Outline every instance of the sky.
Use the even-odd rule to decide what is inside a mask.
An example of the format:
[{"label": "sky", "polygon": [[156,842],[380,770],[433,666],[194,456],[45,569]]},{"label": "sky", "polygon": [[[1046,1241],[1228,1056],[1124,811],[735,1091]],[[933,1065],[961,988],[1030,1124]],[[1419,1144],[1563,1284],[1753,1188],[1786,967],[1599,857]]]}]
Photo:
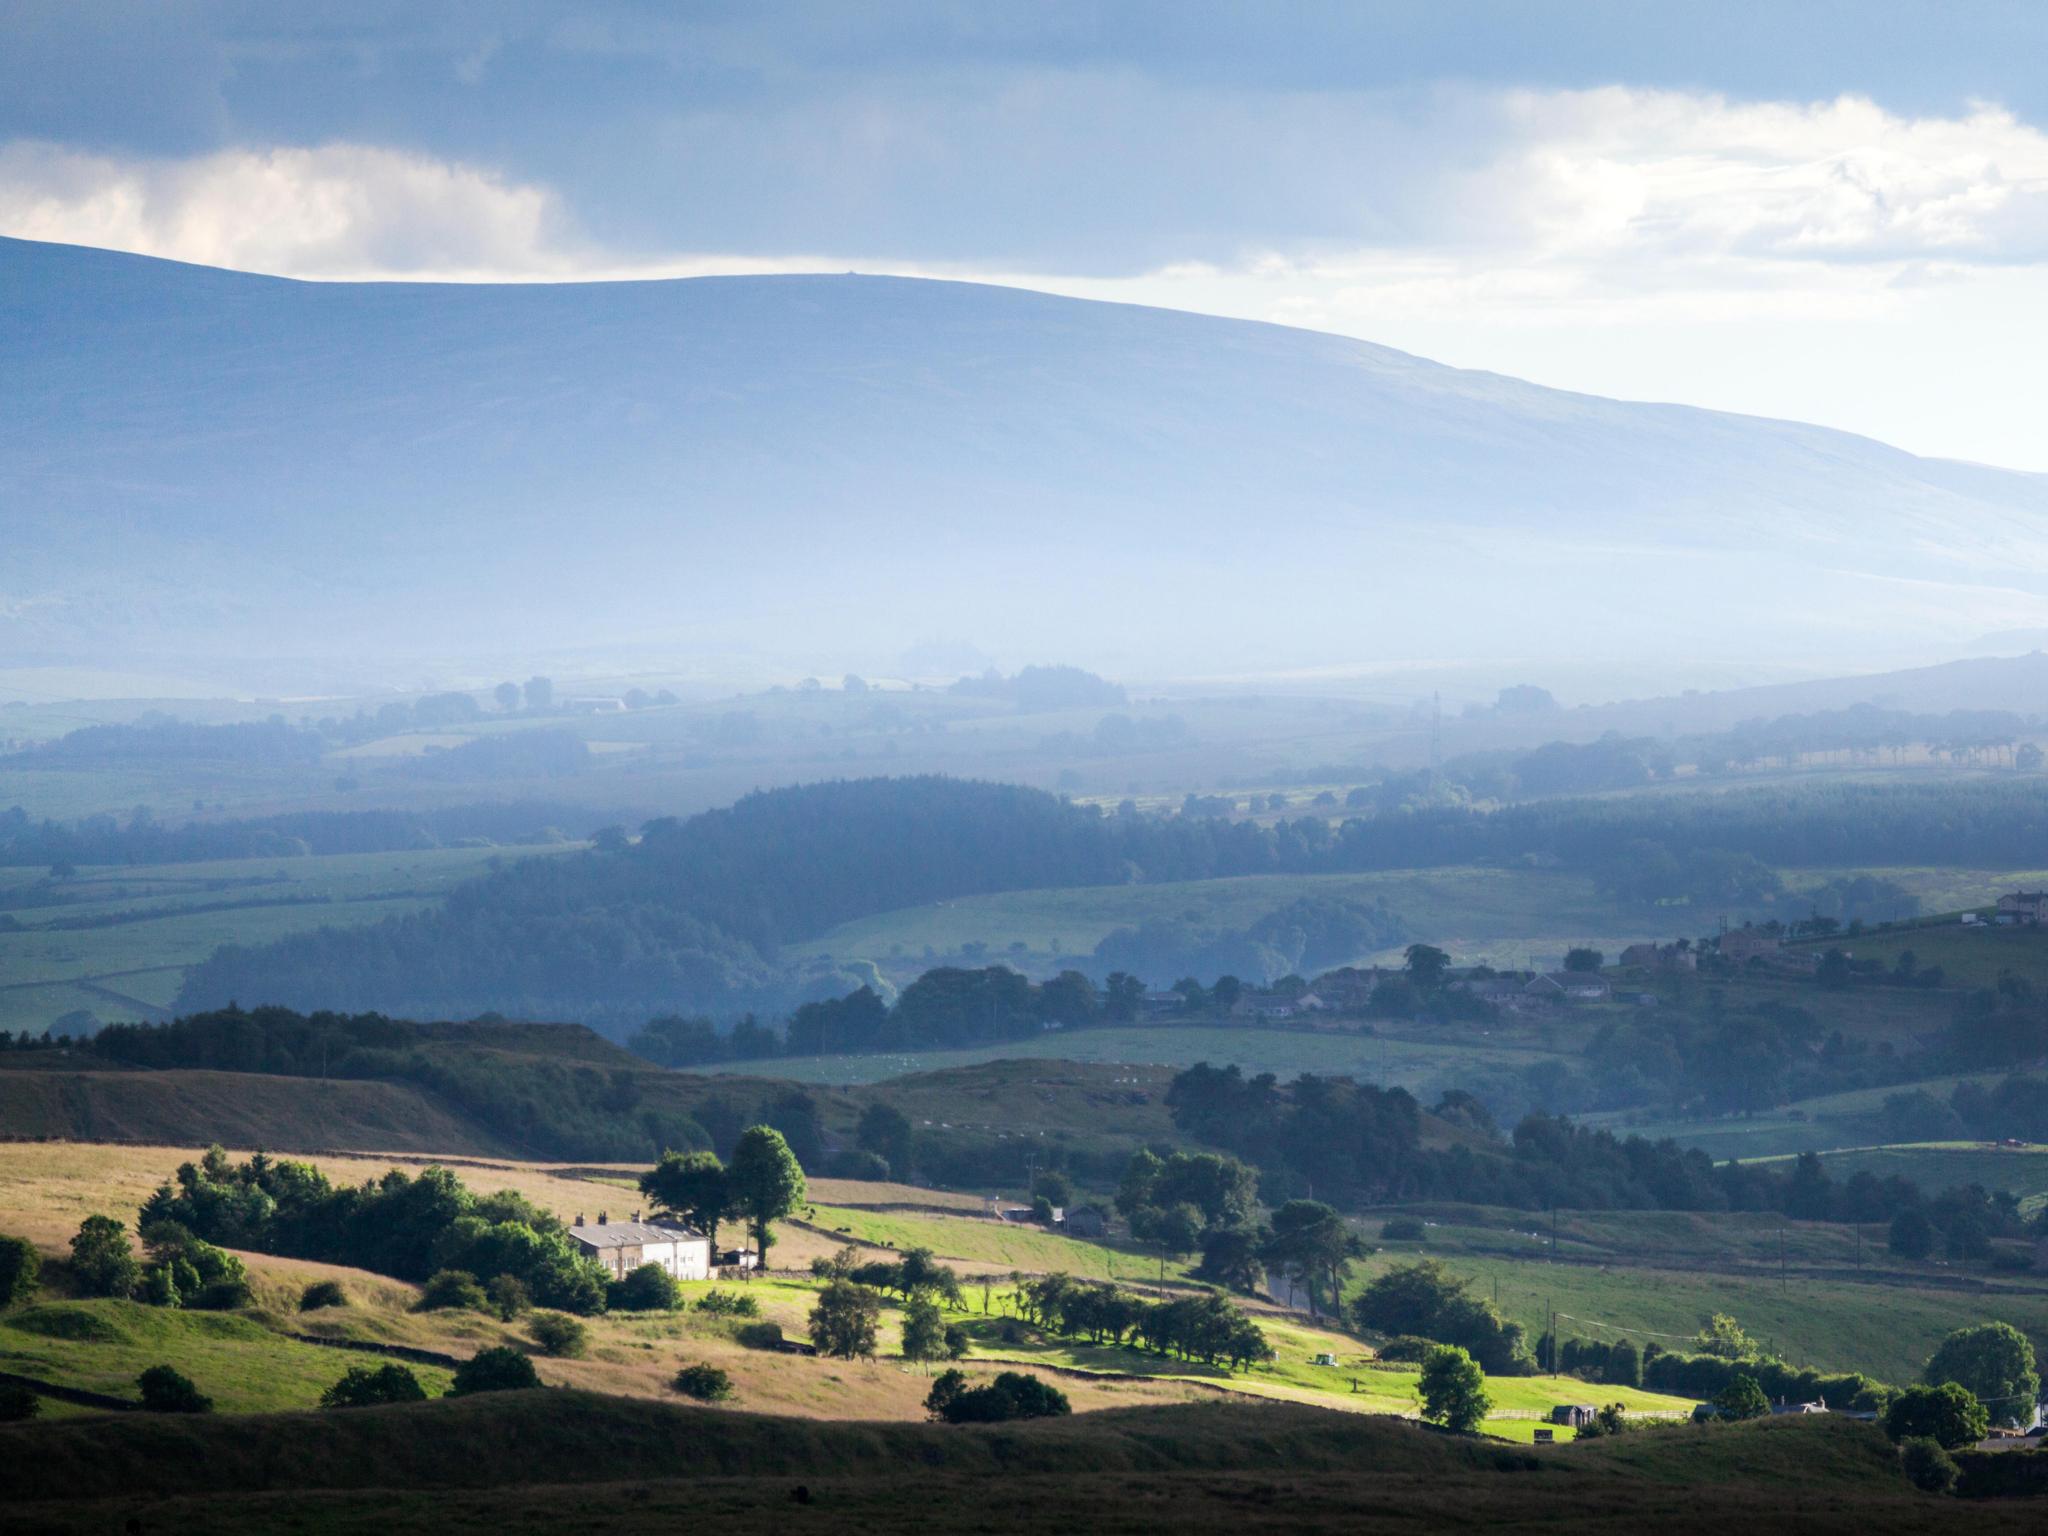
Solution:
[{"label": "sky", "polygon": [[1301,325],[1555,386],[1825,423],[1933,454],[2048,472],[2048,5],[2021,0],[1664,3],[1660,0],[1040,3],[386,3],[10,0],[0,12],[0,232],[312,279],[561,280],[762,271],[862,271],[963,278]]}]

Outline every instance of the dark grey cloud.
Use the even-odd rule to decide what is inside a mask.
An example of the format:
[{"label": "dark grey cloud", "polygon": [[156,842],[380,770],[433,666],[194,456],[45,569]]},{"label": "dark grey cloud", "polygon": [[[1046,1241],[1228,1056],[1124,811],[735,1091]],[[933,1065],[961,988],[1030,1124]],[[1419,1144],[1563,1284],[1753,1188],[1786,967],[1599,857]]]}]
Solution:
[{"label": "dark grey cloud", "polygon": [[1390,0],[1386,3],[976,3],[420,4],[16,0],[0,55],[0,141],[31,138],[119,156],[178,157],[219,150],[360,143],[451,159],[554,188],[591,239],[619,252],[845,253],[896,262],[1003,264],[1049,272],[1124,273],[1179,259],[1225,260],[1255,247],[1398,243],[1415,226],[1443,235],[1436,190],[1461,162],[1497,153],[1500,126],[1485,106],[1502,87],[1575,88],[1615,83],[1805,101],[1858,91],[1896,112],[1953,112],[1974,98],[1997,99],[2032,121],[2048,120],[2048,7],[2011,3],[1732,3],[1693,7],[1622,0]]}]

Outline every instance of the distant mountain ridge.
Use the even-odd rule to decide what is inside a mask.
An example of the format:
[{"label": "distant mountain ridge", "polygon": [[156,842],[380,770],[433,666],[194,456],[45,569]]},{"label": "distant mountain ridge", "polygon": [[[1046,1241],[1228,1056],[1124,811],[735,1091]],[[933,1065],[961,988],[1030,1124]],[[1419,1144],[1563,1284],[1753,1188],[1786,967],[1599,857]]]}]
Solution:
[{"label": "distant mountain ridge", "polygon": [[1057,650],[1127,674],[1405,656],[1768,653],[1794,643],[1848,662],[1871,637],[1919,631],[1952,639],[2048,623],[2048,477],[1919,458],[1842,432],[1672,406],[1619,403],[1447,367],[1363,342],[1280,327],[958,283],[845,275],[511,286],[299,283],[75,247],[0,240],[0,502],[8,510],[9,558],[0,564],[0,651],[27,663],[190,657],[428,657],[660,639],[684,650],[749,643],[822,658],[888,654],[938,632],[1027,656]]}]

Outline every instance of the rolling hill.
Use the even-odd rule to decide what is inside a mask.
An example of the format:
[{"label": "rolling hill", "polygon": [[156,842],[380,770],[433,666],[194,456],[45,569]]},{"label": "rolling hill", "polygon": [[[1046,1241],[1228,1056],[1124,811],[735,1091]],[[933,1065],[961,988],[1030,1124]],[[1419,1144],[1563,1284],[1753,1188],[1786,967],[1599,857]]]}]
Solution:
[{"label": "rolling hill", "polygon": [[440,657],[517,656],[652,641],[697,652],[743,647],[828,665],[950,632],[1023,657],[1057,649],[1142,675],[1409,656],[1778,654],[1787,644],[1845,662],[1902,631],[1958,639],[2048,615],[2048,478],[1923,459],[1839,431],[1563,393],[1324,334],[1000,288],[847,275],[518,286],[298,283],[94,250],[6,240],[0,256],[0,489],[13,537],[0,584],[0,648],[23,664],[132,665],[132,657],[264,678],[340,658],[360,670]]}]

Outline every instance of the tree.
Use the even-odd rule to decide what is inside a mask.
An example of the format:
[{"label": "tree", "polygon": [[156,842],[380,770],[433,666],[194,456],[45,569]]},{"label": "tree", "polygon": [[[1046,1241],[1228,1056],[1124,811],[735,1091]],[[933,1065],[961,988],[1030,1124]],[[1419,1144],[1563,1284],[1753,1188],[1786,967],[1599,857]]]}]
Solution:
[{"label": "tree", "polygon": [[2017,1426],[2028,1422],[2041,1388],[2031,1341],[2007,1323],[1995,1322],[1957,1330],[1948,1335],[1928,1362],[1922,1377],[1930,1386],[1954,1382],[1975,1396],[1989,1411],[1994,1423]]},{"label": "tree", "polygon": [[1492,1405],[1481,1368],[1462,1347],[1446,1345],[1433,1348],[1425,1359],[1418,1387],[1423,1406],[1423,1417],[1457,1433],[1470,1433],[1484,1420]]},{"label": "tree", "polygon": [[41,1396],[31,1388],[13,1383],[0,1383],[0,1423],[28,1421],[41,1413]]},{"label": "tree", "polygon": [[1712,1402],[1718,1413],[1724,1419],[1742,1421],[1762,1417],[1769,1413],[1769,1400],[1752,1376],[1739,1373]]},{"label": "tree", "polygon": [[510,713],[518,708],[521,698],[521,689],[517,684],[507,681],[499,684],[494,690],[495,701],[502,712]]},{"label": "tree", "polygon": [[1363,1246],[1332,1207],[1312,1200],[1289,1200],[1273,1216],[1271,1235],[1259,1255],[1268,1267],[1297,1278],[1308,1293],[1312,1315],[1317,1309],[1319,1292],[1326,1286],[1333,1299],[1339,1294],[1351,1260],[1364,1254]]},{"label": "tree", "polygon": [[142,1372],[137,1380],[143,1408],[149,1411],[171,1413],[203,1413],[211,1411],[213,1402],[211,1398],[199,1392],[194,1382],[168,1365],[156,1365]]},{"label": "tree", "polygon": [[2033,742],[2025,742],[2018,747],[2014,759],[2016,768],[2023,772],[2038,772],[2048,760],[2048,756],[2039,745]]},{"label": "tree", "polygon": [[649,1262],[639,1266],[609,1288],[607,1302],[609,1309],[634,1312],[675,1311],[682,1305],[683,1297],[677,1281],[661,1264]]},{"label": "tree", "polygon": [[339,1282],[331,1280],[310,1282],[303,1290],[299,1302],[299,1310],[304,1312],[351,1305],[347,1293]]},{"label": "tree", "polygon": [[754,1125],[741,1133],[728,1170],[734,1209],[750,1223],[756,1252],[764,1266],[773,1239],[770,1223],[785,1215],[806,1199],[807,1188],[803,1169],[780,1132],[766,1125]]},{"label": "tree", "polygon": [[1925,1259],[1933,1252],[1936,1233],[1934,1226],[1925,1213],[1918,1208],[1908,1206],[1892,1218],[1886,1243],[1890,1251],[1899,1256],[1912,1259]]},{"label": "tree", "polygon": [[1201,1243],[1202,1261],[1196,1272],[1200,1278],[1246,1295],[1255,1294],[1264,1283],[1265,1275],[1257,1239],[1251,1232],[1237,1228],[1217,1228],[1204,1235]]},{"label": "tree", "polygon": [[523,1353],[506,1345],[481,1350],[457,1367],[446,1396],[454,1397],[499,1391],[538,1389],[542,1384],[530,1359]]},{"label": "tree", "polygon": [[134,1291],[140,1279],[141,1267],[130,1247],[125,1224],[104,1214],[87,1217],[71,1242],[71,1276],[74,1286],[86,1296],[127,1297]]},{"label": "tree", "polygon": [[[983,1386],[966,1390],[964,1376],[955,1370],[944,1373],[927,1399],[928,1411],[950,1423],[983,1423],[1068,1415],[1072,1409],[1064,1393],[1034,1376],[1018,1372],[1003,1372]],[[947,1386],[942,1395],[940,1385]],[[958,1376],[958,1382],[947,1381]]]},{"label": "tree", "polygon": [[1952,1492],[1960,1476],[1960,1468],[1940,1443],[1929,1437],[1911,1437],[1901,1442],[1899,1449],[1902,1471],[1913,1485],[1924,1492],[1946,1494]]},{"label": "tree", "polygon": [[1073,1203],[1073,1187],[1065,1175],[1056,1171],[1050,1170],[1037,1175],[1033,1182],[1031,1194],[1036,1198],[1043,1198],[1050,1206],[1063,1208]]},{"label": "tree", "polygon": [[353,1367],[339,1380],[322,1393],[319,1405],[324,1409],[340,1409],[424,1401],[426,1393],[413,1372],[403,1365],[393,1363],[375,1368],[361,1366]]},{"label": "tree", "polygon": [[15,1305],[30,1299],[38,1289],[41,1264],[41,1252],[25,1238],[0,1235],[0,1308]]},{"label": "tree", "polygon": [[684,1152],[665,1151],[654,1169],[641,1176],[638,1186],[643,1195],[661,1211],[678,1216],[705,1233],[716,1251],[718,1223],[735,1212],[734,1195],[728,1172],[714,1153],[703,1151]]},{"label": "tree", "polygon": [[681,1368],[671,1383],[673,1389],[684,1395],[700,1401],[714,1402],[728,1400],[733,1394],[733,1385],[729,1374],[722,1369],[705,1363],[694,1363]]},{"label": "tree", "polygon": [[823,1288],[809,1318],[809,1334],[819,1353],[838,1358],[874,1358],[881,1299],[873,1290],[846,1280],[834,1280]]},{"label": "tree", "polygon": [[491,1310],[503,1321],[509,1322],[531,1309],[532,1300],[528,1287],[516,1276],[508,1273],[495,1276],[489,1284],[488,1295]]},{"label": "tree", "polygon": [[1884,1429],[1895,1442],[1917,1437],[1931,1438],[1944,1448],[1953,1449],[1975,1444],[1989,1434],[1990,1412],[1969,1389],[1952,1381],[1933,1386],[1920,1385],[1907,1388],[1894,1399],[1885,1414]]},{"label": "tree", "polygon": [[953,1401],[967,1390],[968,1379],[962,1371],[949,1368],[938,1376],[928,1392],[924,1405],[929,1416],[934,1420],[944,1420]]},{"label": "tree", "polygon": [[912,1297],[905,1305],[902,1329],[902,1353],[904,1359],[918,1363],[925,1363],[951,1357],[946,1338],[946,1328],[938,1306],[921,1295]]},{"label": "tree", "polygon": [[1143,1002],[1145,987],[1141,980],[1125,972],[1111,972],[1105,979],[1102,1008],[1104,1018],[1113,1022],[1129,1022],[1136,1019]]},{"label": "tree", "polygon": [[1564,958],[1563,969],[1568,972],[1581,973],[1596,973],[1601,970],[1605,962],[1604,954],[1600,950],[1584,947],[1576,947],[1568,950]]},{"label": "tree", "polygon": [[1451,963],[1451,956],[1441,948],[1417,942],[1408,946],[1404,953],[1406,970],[1411,981],[1422,992],[1434,991],[1441,982]]},{"label": "tree", "polygon": [[441,1270],[427,1281],[415,1306],[416,1311],[457,1310],[485,1311],[489,1309],[489,1298],[474,1274],[458,1270]]},{"label": "tree", "polygon": [[881,1157],[887,1162],[891,1175],[899,1179],[906,1177],[911,1170],[914,1131],[909,1119],[895,1106],[877,1102],[864,1109],[857,1125],[856,1140],[858,1146]]},{"label": "tree", "polygon": [[523,685],[523,695],[528,708],[538,712],[548,710],[553,704],[553,685],[551,679],[541,676],[534,676]]},{"label": "tree", "polygon": [[1759,1352],[1753,1341],[1731,1315],[1715,1313],[1706,1320],[1694,1340],[1695,1350],[1700,1353],[1730,1360],[1747,1360],[1756,1358]]},{"label": "tree", "polygon": [[1632,1341],[1622,1338],[1609,1352],[1603,1379],[1608,1384],[1638,1388],[1642,1387],[1642,1369],[1640,1353]]}]

